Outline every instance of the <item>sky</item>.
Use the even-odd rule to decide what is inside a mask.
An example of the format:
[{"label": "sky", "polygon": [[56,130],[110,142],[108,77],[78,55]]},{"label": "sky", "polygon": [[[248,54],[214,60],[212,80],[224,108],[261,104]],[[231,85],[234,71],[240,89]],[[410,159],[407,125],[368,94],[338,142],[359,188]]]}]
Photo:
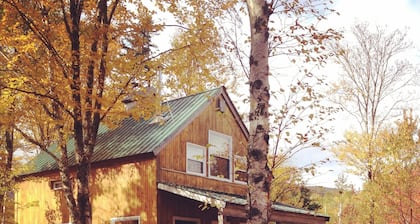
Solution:
[{"label": "sky", "polygon": [[[408,37],[413,42],[415,47],[408,57],[413,60],[414,64],[420,65],[420,27],[417,22],[420,21],[420,0],[334,0],[333,8],[338,11],[341,15],[332,15],[328,17],[327,21],[321,24],[327,28],[332,28],[338,30],[343,30],[345,38],[349,37],[346,33],[355,22],[367,22],[372,25],[386,26],[389,30],[400,29],[407,29]],[[317,171],[315,176],[307,175],[307,184],[328,187],[335,187],[335,181],[340,173],[344,172],[346,168],[338,163],[328,151],[309,151],[314,149],[300,151],[291,161],[293,165],[300,166],[316,162],[329,158],[330,162],[317,167]],[[352,118],[343,114],[338,116],[335,124],[333,124],[335,131],[333,138],[339,138],[343,136],[345,130],[357,128],[351,120]],[[327,77],[336,77],[340,72],[337,65],[327,65],[325,70]],[[348,182],[354,185],[357,189],[361,189],[362,185],[362,181],[359,177],[348,175]],[[162,48],[162,43],[167,42],[172,35],[162,35],[156,40]],[[280,77],[281,81],[291,77],[285,77],[291,74],[284,71],[282,77]],[[246,113],[247,109],[239,105],[238,109],[242,112]],[[170,20],[168,17],[164,16],[164,20]],[[171,48],[168,44],[167,48]],[[247,91],[247,87],[243,87]],[[420,114],[420,111],[416,114]]]},{"label": "sky", "polygon": [[[412,40],[415,47],[408,54],[407,59],[411,60],[415,65],[420,66],[420,27],[417,22],[420,21],[420,0],[336,0],[333,7],[341,14],[338,16],[330,16],[326,25],[333,28],[348,31],[353,24],[358,21],[363,22],[367,22],[372,25],[386,26],[390,30],[407,28],[408,39]],[[319,166],[317,171],[316,176],[306,175],[308,185],[315,185],[329,187],[335,187],[335,181],[340,173],[347,169],[332,159],[332,162]],[[297,154],[293,161],[295,164],[307,164],[311,162],[315,162],[327,158],[333,158],[331,154],[327,152],[317,152],[306,150]],[[336,129],[336,135],[342,135],[345,130],[355,128],[351,123],[347,122],[349,117],[344,115],[337,118],[335,127]],[[347,182],[353,184],[357,189],[361,189],[362,185],[362,181],[358,176],[347,175]],[[339,73],[336,67],[332,66],[325,70],[333,75]],[[415,113],[420,116],[420,110]]]}]

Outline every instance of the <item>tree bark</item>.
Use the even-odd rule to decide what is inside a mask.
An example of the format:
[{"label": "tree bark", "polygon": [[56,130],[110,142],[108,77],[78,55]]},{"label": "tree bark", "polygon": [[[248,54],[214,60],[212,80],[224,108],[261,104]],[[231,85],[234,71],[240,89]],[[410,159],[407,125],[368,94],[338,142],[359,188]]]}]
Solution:
[{"label": "tree bark", "polygon": [[90,140],[85,138],[85,131],[83,125],[83,120],[81,88],[80,65],[81,67],[80,52],[80,23],[81,13],[83,9],[83,2],[78,2],[70,1],[70,9],[71,27],[69,35],[70,35],[72,55],[72,82],[71,86],[73,106],[73,127],[75,143],[76,175],[77,199],[77,208],[79,217],[79,221],[74,219],[75,223],[86,224],[91,224],[91,206],[89,196],[89,179],[90,159],[86,154],[85,145],[85,141]]},{"label": "tree bark", "polygon": [[12,179],[12,175],[11,174],[13,158],[14,146],[13,142],[14,138],[14,132],[12,128],[8,128],[5,132],[6,153],[7,153],[6,157],[6,161],[4,169],[4,173],[3,175],[4,181],[0,186],[1,191],[0,194],[0,210],[1,208],[0,215],[1,219],[0,221],[2,224],[6,222],[11,214],[12,213],[9,214],[7,210],[7,196],[8,190],[11,190]]},{"label": "tree bark", "polygon": [[250,23],[251,37],[251,51],[249,60],[250,66],[250,75],[249,79],[250,87],[250,110],[249,114],[250,128],[250,137],[248,147],[248,186],[249,190],[248,195],[248,219],[247,223],[256,223],[261,224],[268,223],[271,209],[271,203],[269,194],[272,177],[272,175],[267,163],[267,157],[269,141],[269,98],[270,98],[268,54],[268,39],[269,35],[268,24],[269,17],[272,13],[270,5],[264,0],[247,0]]}]

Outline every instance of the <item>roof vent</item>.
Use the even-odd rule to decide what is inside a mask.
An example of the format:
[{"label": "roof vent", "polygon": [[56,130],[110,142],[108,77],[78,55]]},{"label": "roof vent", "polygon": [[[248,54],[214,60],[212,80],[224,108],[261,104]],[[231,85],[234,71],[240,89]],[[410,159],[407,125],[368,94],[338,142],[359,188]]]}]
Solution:
[{"label": "roof vent", "polygon": [[226,104],[225,100],[221,98],[218,98],[216,104],[216,106],[217,110],[223,113],[225,112]]}]

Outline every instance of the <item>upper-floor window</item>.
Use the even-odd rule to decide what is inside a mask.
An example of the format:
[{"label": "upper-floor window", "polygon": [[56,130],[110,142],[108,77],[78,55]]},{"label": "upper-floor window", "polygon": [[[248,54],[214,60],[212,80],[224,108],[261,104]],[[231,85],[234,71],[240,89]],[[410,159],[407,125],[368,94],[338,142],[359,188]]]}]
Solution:
[{"label": "upper-floor window", "polygon": [[187,162],[186,167],[187,165],[187,172],[190,173],[201,175],[205,175],[205,169],[206,153],[205,155],[206,148],[202,146],[187,142]]},{"label": "upper-floor window", "polygon": [[231,166],[232,168],[232,137],[215,131],[210,130],[208,138],[209,152],[208,150],[209,156],[209,176],[219,178],[230,180],[232,179],[231,175],[232,171]]},{"label": "upper-floor window", "polygon": [[234,158],[234,180],[238,182],[241,182],[246,183],[247,181],[247,159],[245,156],[235,155]]},{"label": "upper-floor window", "polygon": [[203,146],[188,142],[186,145],[186,173],[209,177],[241,183],[246,183],[247,179],[247,161],[246,157],[239,154],[233,155],[232,141],[232,137],[228,135],[214,131],[209,130],[208,135],[208,141],[207,148]]}]

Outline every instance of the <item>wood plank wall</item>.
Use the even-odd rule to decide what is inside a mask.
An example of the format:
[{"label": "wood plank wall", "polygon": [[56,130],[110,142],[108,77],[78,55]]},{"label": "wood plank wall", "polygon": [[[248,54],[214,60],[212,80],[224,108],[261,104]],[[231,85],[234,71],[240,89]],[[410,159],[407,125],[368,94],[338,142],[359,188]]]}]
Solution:
[{"label": "wood plank wall", "polygon": [[208,130],[216,131],[227,135],[232,136],[233,154],[238,155],[245,156],[247,140],[245,135],[241,130],[232,113],[227,107],[224,113],[217,111],[216,99],[214,99],[210,106],[206,108],[202,114],[194,119],[184,130],[167,144],[163,150],[157,156],[159,165],[158,174],[158,181],[165,183],[173,183],[193,187],[224,192],[233,194],[246,195],[246,185],[237,183],[231,181],[217,180],[186,173],[186,143],[189,142],[203,146],[208,146]]},{"label": "wood plank wall", "polygon": [[[109,223],[110,219],[115,217],[132,216],[141,216],[141,224],[153,224],[157,223],[157,204],[156,167],[156,163],[154,157],[138,162],[99,168],[93,168],[91,171],[91,197],[93,216],[93,224],[98,224]],[[15,221],[20,224],[66,223],[70,221],[62,191],[51,189],[51,180],[59,180],[57,173],[45,176],[36,178],[31,178],[18,183],[18,189],[15,194],[15,198],[17,203],[15,210]]]},{"label": "wood plank wall", "polygon": [[53,177],[49,176],[50,177],[39,178],[35,179],[31,178],[17,184],[17,189],[15,192],[15,198],[16,202],[15,209],[15,221],[20,224],[31,223],[52,223],[61,221],[62,217],[61,208],[61,192],[53,191],[50,187],[50,180],[57,179]]},{"label": "wood plank wall", "polygon": [[94,223],[107,223],[111,218],[129,216],[140,216],[142,224],[157,223],[157,204],[156,168],[155,160],[153,159],[143,160],[140,162],[112,166],[93,170],[92,175],[91,188],[93,217]]}]

